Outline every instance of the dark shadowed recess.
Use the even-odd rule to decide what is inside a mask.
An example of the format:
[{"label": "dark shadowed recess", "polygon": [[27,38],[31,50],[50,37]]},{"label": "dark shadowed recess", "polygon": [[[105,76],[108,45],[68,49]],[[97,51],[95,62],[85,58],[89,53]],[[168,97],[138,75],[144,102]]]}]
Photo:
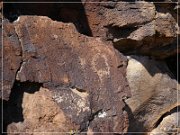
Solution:
[{"label": "dark shadowed recess", "polygon": [[[139,122],[138,123],[134,117],[133,113],[131,109],[126,103],[127,102],[123,102],[125,103],[125,107],[122,109],[127,112],[129,121],[129,125],[127,133],[124,135],[141,135],[142,134],[143,135],[143,133],[133,133],[136,132],[146,132],[146,130],[144,126],[143,127],[143,123]],[[138,130],[137,128],[138,126]]]},{"label": "dark shadowed recess", "polygon": [[134,31],[138,29],[138,27],[124,27],[110,26],[104,26],[106,27],[108,31],[106,37],[107,35],[107,39],[113,41],[114,38],[126,38]]},{"label": "dark shadowed recess", "polygon": [[176,80],[179,82],[179,77],[178,72],[179,66],[179,62],[177,58],[179,58],[180,56],[179,54],[175,55],[174,55],[167,58],[165,60],[168,67],[173,74]]},{"label": "dark shadowed recess", "polygon": [[[154,3],[155,7],[156,7],[156,11],[162,13],[166,13],[164,14],[169,13],[173,16],[173,19],[174,17],[176,21],[177,19],[177,7],[178,9],[177,3],[176,4],[174,0],[172,3],[165,3],[167,2],[161,3]],[[177,2],[177,0],[175,1]]]},{"label": "dark shadowed recess", "polygon": [[[4,17],[11,21],[12,22],[16,20],[19,16],[24,15],[29,15],[46,16],[52,19],[52,20],[65,22],[68,23],[73,23],[76,27],[78,31],[82,34],[89,36],[92,36],[92,33],[90,28],[88,22],[86,15],[85,10],[81,1],[82,0],[60,0],[57,2],[67,2],[65,3],[4,3],[3,14],[4,12]],[[71,2],[79,2],[77,3],[69,3]],[[30,1],[33,2],[32,0]]]},{"label": "dark shadowed recess", "polygon": [[[32,82],[23,82],[15,81],[13,88],[11,89],[11,93],[8,101],[2,100],[1,101],[1,105],[3,105],[3,132],[7,132],[7,126],[13,122],[17,123],[18,122],[22,122],[24,121],[23,114],[22,102],[23,98],[24,92],[29,93],[34,93],[39,90],[42,85],[43,84]],[[1,107],[2,109],[2,106]]]}]

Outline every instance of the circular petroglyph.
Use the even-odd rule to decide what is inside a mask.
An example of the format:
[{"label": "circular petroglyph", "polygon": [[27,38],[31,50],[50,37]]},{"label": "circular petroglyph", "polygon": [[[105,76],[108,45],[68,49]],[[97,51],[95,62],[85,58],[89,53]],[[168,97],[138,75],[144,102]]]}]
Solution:
[{"label": "circular petroglyph", "polygon": [[100,55],[98,52],[93,58],[92,56],[92,68],[95,73],[97,73],[98,76],[101,81],[104,79],[102,78],[109,76],[110,72],[110,68],[108,62],[107,56],[103,54]]}]

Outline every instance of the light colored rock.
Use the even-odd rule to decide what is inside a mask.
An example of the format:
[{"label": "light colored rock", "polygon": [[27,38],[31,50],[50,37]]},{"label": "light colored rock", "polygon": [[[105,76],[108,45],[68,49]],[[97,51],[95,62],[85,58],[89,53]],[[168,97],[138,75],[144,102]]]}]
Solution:
[{"label": "light colored rock", "polygon": [[155,27],[154,27],[155,29],[159,34],[168,38],[171,37],[176,37],[178,32],[178,25],[176,21],[170,13],[157,13],[155,19]]},{"label": "light colored rock", "polygon": [[[177,104],[177,94],[179,97],[179,92],[178,94],[179,88],[177,91],[177,81],[174,79],[172,79],[170,72],[167,67],[165,63],[151,59],[147,57],[139,56],[130,56],[129,59],[127,69],[127,80],[128,80],[131,91],[132,97],[126,100],[126,102],[129,106],[136,120],[136,122],[142,123],[142,126],[147,130],[151,130],[161,116],[175,107],[180,104],[179,101]],[[140,126],[138,127],[138,123],[137,125],[136,127],[135,125],[133,130],[142,130]]]},{"label": "light colored rock", "polygon": [[8,126],[8,132],[29,132],[33,134],[34,135],[36,135],[36,132],[53,132],[51,133],[65,132],[76,131],[78,128],[79,127],[71,122],[71,121],[61,109],[53,99],[53,95],[52,92],[47,89],[43,88],[40,88],[40,90],[35,92],[36,93],[26,93],[25,91],[22,101],[22,105],[24,121],[23,122],[13,123]]},{"label": "light colored rock", "polygon": [[159,125],[154,129],[153,130],[150,134],[151,135],[158,135],[159,133],[167,135],[169,134],[173,135],[177,135],[178,133],[179,131],[180,133],[180,124],[179,126],[180,122],[180,118],[179,120],[180,116],[180,113],[179,112],[175,112],[171,114],[163,118],[163,119]]}]

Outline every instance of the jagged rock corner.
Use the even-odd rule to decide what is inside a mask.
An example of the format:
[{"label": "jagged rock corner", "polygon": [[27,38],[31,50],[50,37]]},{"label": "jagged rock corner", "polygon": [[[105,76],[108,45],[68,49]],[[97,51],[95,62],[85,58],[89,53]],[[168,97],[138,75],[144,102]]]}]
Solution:
[{"label": "jagged rock corner", "polygon": [[42,134],[39,132],[48,132],[49,135],[54,134],[86,134],[91,135],[108,133],[109,134],[129,134],[128,132],[139,135],[141,131],[148,135],[176,135],[180,131],[180,127],[178,119],[180,115],[179,109],[180,103],[177,99],[180,95],[178,76],[177,69],[178,69],[177,56],[179,53],[179,46],[177,38],[180,34],[178,20],[179,16],[178,12],[180,5],[170,0],[168,4],[163,1],[160,3],[152,3],[155,1],[138,1],[131,3],[127,0],[117,2],[105,0],[103,2],[99,0],[94,3],[88,3],[94,0],[76,0],[77,4],[69,3],[52,3],[46,4],[38,3],[34,4],[14,3],[0,3],[1,35],[1,50],[2,54],[0,57],[3,63],[1,66],[2,79],[1,101],[3,117],[2,123],[3,127],[2,131],[10,135],[17,133],[22,135],[26,132],[35,135]]}]

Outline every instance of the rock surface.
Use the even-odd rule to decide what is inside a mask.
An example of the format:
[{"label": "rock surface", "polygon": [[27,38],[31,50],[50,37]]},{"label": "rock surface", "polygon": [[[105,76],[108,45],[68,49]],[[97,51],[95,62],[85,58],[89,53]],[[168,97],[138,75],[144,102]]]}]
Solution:
[{"label": "rock surface", "polygon": [[11,87],[12,89],[15,79],[16,73],[20,66],[21,60],[21,46],[20,46],[18,37],[15,31],[15,29],[13,25],[8,22],[8,20],[4,20],[3,23],[4,24],[3,27],[4,31],[3,32],[3,84],[2,99],[4,99],[8,100],[10,92],[11,92]]},{"label": "rock surface", "polygon": [[[78,33],[73,25],[69,23],[65,24],[60,22],[56,22],[46,17],[31,17],[21,16],[18,21],[13,23],[16,34],[11,34],[19,37],[14,43],[19,43],[22,48],[22,58],[21,65],[18,69],[16,79],[22,82],[37,82],[41,84],[45,87],[53,91],[55,100],[63,110],[66,115],[74,122],[79,125],[81,131],[87,130],[88,125],[93,132],[100,132],[105,131],[110,132],[117,131],[122,132],[127,128],[126,117],[123,111],[124,104],[122,100],[124,96],[129,96],[129,89],[125,78],[126,58],[114,49],[112,46],[104,44],[100,39],[87,37]],[[102,113],[106,113],[105,117],[96,117],[96,123],[91,124],[95,116]],[[8,31],[3,32],[8,34]],[[104,102],[105,98],[107,102]]]},{"label": "rock surface", "polygon": [[[102,37],[106,40],[111,40],[115,48],[124,53],[129,54],[140,54],[153,56],[158,58],[163,59],[169,56],[177,53],[177,34],[179,34],[177,20],[177,14],[176,3],[169,3],[169,5],[163,3],[161,4],[151,3],[143,1],[136,1],[135,3],[121,2],[115,2],[111,1],[93,4],[86,1],[84,5],[89,23],[93,36]],[[164,9],[164,11],[161,10]]]},{"label": "rock surface", "polygon": [[[127,0],[123,0],[119,2],[112,0],[95,1],[93,0],[75,0],[76,3],[38,3],[34,4],[14,3],[4,3],[3,37],[3,55],[0,56],[1,60],[3,56],[3,75],[3,88],[1,92],[3,119],[3,130],[9,134],[13,134],[16,132],[30,132],[36,135],[43,134],[37,132],[50,132],[47,134],[64,134],[61,132],[68,132],[68,134],[85,134],[81,132],[87,132],[88,135],[97,134],[94,132],[102,132],[100,134],[116,132],[135,132],[131,134],[141,134],[139,132],[148,132],[153,135],[166,134],[172,131],[172,135],[177,134],[178,129],[178,125],[176,121],[179,113],[176,109],[180,107],[177,97],[179,95],[177,71],[178,65],[176,62],[179,45],[177,47],[177,37],[180,33],[177,19],[180,18],[178,13],[179,5],[172,0],[167,3],[153,3],[145,1],[138,1],[134,2]],[[131,55],[128,59],[123,55]],[[0,17],[3,18],[0,10]]]},{"label": "rock surface", "polygon": [[[164,62],[156,61],[147,57],[139,56],[130,56],[129,59],[127,69],[127,78],[131,90],[132,98],[127,99],[126,101],[131,110],[136,121],[132,121],[132,125],[131,130],[134,131],[143,130],[140,128],[147,129],[144,131],[151,131],[163,114],[171,110],[180,104],[176,97],[180,96],[177,87],[177,81],[173,79],[171,74],[166,65]],[[135,123],[139,122],[138,123],[140,124],[133,124]]]},{"label": "rock surface", "polygon": [[158,127],[153,130],[150,134],[151,135],[156,135],[160,132],[161,134],[166,135],[170,133],[168,132],[172,132],[171,134],[175,135],[179,133],[177,132],[180,132],[180,127],[179,123],[180,123],[179,119],[176,119],[180,117],[180,113],[179,112],[175,112],[163,118],[162,122],[158,125]]},{"label": "rock surface", "polygon": [[61,3],[41,4],[42,8],[38,8],[40,4],[37,3],[32,5],[28,4],[17,3],[9,7],[10,12],[4,14],[11,20],[16,20],[19,15],[39,15],[48,16],[54,20],[65,22],[73,22],[79,32],[86,35],[96,37],[101,37],[110,44],[111,44],[121,52],[128,54],[137,54],[148,55],[163,59],[176,54],[177,44],[177,37],[180,33],[177,19],[180,17],[177,11],[179,6],[173,1],[168,1],[168,3],[161,1],[152,1],[156,3],[152,3],[149,1],[132,1],[124,0],[118,2],[114,0],[77,0],[73,1],[79,3]]},{"label": "rock surface", "polygon": [[12,134],[16,132],[28,132],[32,133],[32,131],[34,135],[38,134],[40,134],[35,132],[67,132],[76,131],[78,130],[78,126],[73,123],[70,119],[65,116],[66,115],[63,111],[54,101],[52,92],[47,89],[43,88],[40,88],[38,92],[37,90],[33,95],[32,93],[24,92],[22,101],[22,105],[23,113],[22,111],[24,122],[12,123],[8,126],[8,132],[11,132]]},{"label": "rock surface", "polygon": [[[2,6],[3,6],[2,2],[0,2],[0,37],[2,37]],[[0,52],[1,56],[0,54],[0,59],[2,62],[2,38],[0,38],[0,48],[1,54]],[[1,71],[0,76],[2,76],[2,65],[0,65],[0,73]],[[0,96],[2,99],[2,91],[0,91]],[[2,82],[0,82],[0,86],[2,89]]]}]

